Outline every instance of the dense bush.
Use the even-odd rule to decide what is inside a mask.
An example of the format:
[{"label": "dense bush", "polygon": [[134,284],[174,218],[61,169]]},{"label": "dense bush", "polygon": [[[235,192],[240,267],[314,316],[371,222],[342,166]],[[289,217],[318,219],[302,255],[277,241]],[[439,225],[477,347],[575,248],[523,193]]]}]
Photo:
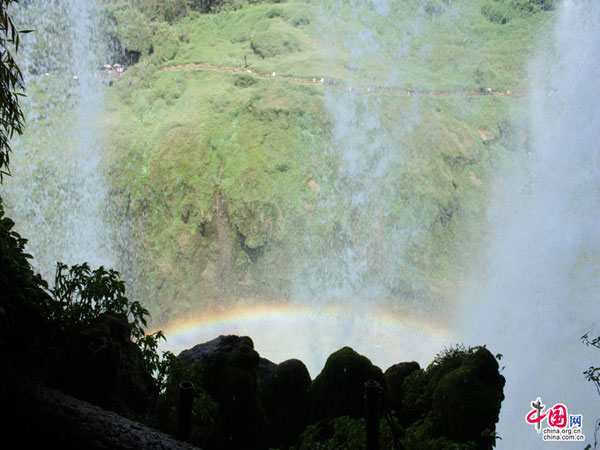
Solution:
[{"label": "dense bush", "polygon": [[505,24],[514,17],[514,11],[507,2],[502,2],[495,0],[487,3],[483,5],[481,10],[483,15],[491,22],[501,24]]},{"label": "dense bush", "polygon": [[[292,447],[292,450],[327,450],[350,449],[366,449],[366,445],[365,424],[363,419],[354,419],[347,416],[341,416],[332,420],[331,424],[324,425],[324,424],[311,425],[303,432],[300,438],[300,443]],[[380,422],[380,450],[393,450],[399,448],[396,444],[392,427],[397,427],[397,424],[392,423],[385,418]]]},{"label": "dense bush", "polygon": [[250,45],[253,51],[263,59],[285,54],[295,52],[300,50],[300,41],[293,35],[278,31],[270,30],[269,31],[254,33],[251,38]]},{"label": "dense bush", "polygon": [[26,240],[13,230],[14,223],[10,218],[5,217],[2,201],[0,197],[0,346],[12,349],[15,343],[19,343],[19,346],[30,344],[39,344],[36,339],[43,324],[43,308],[51,301],[46,291],[47,283],[33,269],[30,264],[31,255],[25,252]]},{"label": "dense bush", "polygon": [[558,4],[558,0],[510,0],[511,5],[515,8],[530,12],[535,12],[543,10],[551,10],[555,8]]},{"label": "dense bush", "polygon": [[158,342],[165,337],[161,331],[146,336],[145,329],[149,312],[137,301],[130,301],[125,295],[125,285],[116,271],[102,268],[91,270],[86,263],[69,268],[61,262],[57,264],[54,288],[49,289],[46,281],[34,271],[29,261],[33,257],[25,252],[26,240],[13,230],[14,222],[4,215],[4,209],[0,198],[0,345],[10,349],[18,342],[18,347],[32,349],[55,345],[57,349],[70,338],[83,330],[102,314],[109,313],[127,316],[132,339],[141,348],[149,373],[157,373],[161,361],[157,351]]},{"label": "dense bush", "polygon": [[519,15],[551,10],[555,8],[558,4],[557,0],[490,0],[483,5],[481,10],[483,15],[490,21],[496,23],[505,24]]},{"label": "dense bush", "polygon": [[501,403],[504,398],[503,391],[505,380],[499,372],[497,360],[501,355],[495,357],[484,347],[470,347],[459,346],[450,348],[437,355],[425,371],[417,370],[411,373],[404,382],[403,414],[407,413],[414,422],[407,427],[403,439],[407,449],[450,449],[454,448],[469,449],[487,449],[494,445],[497,438],[495,430]]},{"label": "dense bush", "polygon": [[151,373],[156,374],[160,368],[161,359],[157,351],[158,344],[164,337],[162,330],[146,336],[145,330],[149,313],[147,309],[143,307],[139,301],[131,301],[125,295],[125,284],[119,277],[119,272],[101,267],[92,271],[87,263],[70,267],[58,262],[56,271],[54,288],[50,291],[52,295],[52,301],[47,302],[45,306],[45,314],[55,330],[68,336],[72,336],[86,328],[96,319],[105,313],[125,316],[128,320],[132,339],[141,349],[148,369]]},{"label": "dense bush", "polygon": [[[145,15],[152,20],[159,21],[173,22],[182,18],[193,12],[202,13],[214,13],[222,11],[235,10],[242,8],[244,4],[251,3],[261,3],[261,0],[134,0],[127,3],[131,4]],[[279,3],[277,0],[272,3]],[[118,0],[119,3],[123,0]]]}]

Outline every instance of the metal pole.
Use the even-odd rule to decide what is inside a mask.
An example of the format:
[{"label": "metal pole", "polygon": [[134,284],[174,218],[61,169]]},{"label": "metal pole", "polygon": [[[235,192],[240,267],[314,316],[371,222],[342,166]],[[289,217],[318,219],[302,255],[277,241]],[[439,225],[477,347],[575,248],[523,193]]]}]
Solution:
[{"label": "metal pole", "polygon": [[379,427],[381,403],[381,394],[383,390],[381,386],[377,381],[370,379],[365,384],[365,411],[366,433],[366,438],[367,450],[379,450]]},{"label": "metal pole", "polygon": [[193,392],[193,383],[189,381],[182,381],[179,385],[179,399],[178,422],[178,433],[177,438],[180,440],[189,442],[191,435],[191,420],[192,414]]}]

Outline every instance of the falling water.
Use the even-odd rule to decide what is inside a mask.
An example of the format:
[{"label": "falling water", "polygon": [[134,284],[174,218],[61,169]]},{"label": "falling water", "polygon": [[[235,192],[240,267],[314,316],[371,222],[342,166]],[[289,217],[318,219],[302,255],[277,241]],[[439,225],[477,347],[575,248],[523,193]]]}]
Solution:
[{"label": "falling water", "polygon": [[291,306],[270,307],[256,318],[253,313],[262,309],[252,304],[241,307],[246,312],[189,318],[167,330],[170,334],[169,348],[176,351],[221,333],[249,334],[254,339],[257,350],[265,357],[278,361],[291,357],[299,358],[306,363],[312,375],[318,374],[327,356],[346,344],[371,358],[384,369],[401,360],[417,360],[425,365],[451,341],[447,333],[431,315],[431,303],[422,302],[427,287],[417,279],[415,268],[407,256],[411,245],[428,234],[429,206],[401,199],[406,185],[404,163],[411,150],[406,144],[420,118],[423,99],[418,97],[401,98],[382,95],[370,95],[370,90],[405,87],[408,53],[414,52],[413,43],[422,33],[422,21],[431,22],[431,17],[417,2],[412,17],[398,17],[387,0],[370,2],[324,1],[319,7],[319,40],[328,44],[333,66],[343,65],[346,70],[342,75],[322,72],[328,78],[337,76],[345,80],[343,86],[325,88],[324,108],[331,121],[328,139],[315,140],[311,155],[315,168],[313,189],[318,192],[315,209],[310,211],[305,233],[300,236],[294,265],[297,271],[291,294]]},{"label": "falling water", "polygon": [[98,14],[96,1],[50,0],[28,2],[16,8],[13,13],[21,29],[34,29],[32,33],[23,36],[19,63],[24,72],[28,96],[23,103],[26,116],[26,135],[14,143],[11,161],[12,177],[7,180],[3,193],[9,215],[14,218],[19,232],[29,240],[28,251],[34,255],[34,266],[48,279],[52,279],[56,260],[72,264],[88,261],[93,268],[102,265],[112,266],[115,260],[111,246],[105,211],[107,188],[101,165],[101,126],[99,122],[104,100],[104,87],[99,75],[106,50],[96,36]]},{"label": "falling water", "polygon": [[[557,403],[566,404],[569,414],[583,414],[583,431],[589,443],[593,443],[594,423],[600,416],[600,399],[593,385],[585,379],[582,372],[599,361],[599,351],[584,346],[579,339],[588,330],[591,336],[599,335],[597,306],[600,299],[600,159],[600,108],[597,100],[600,95],[600,81],[597,70],[600,59],[600,4],[596,1],[564,1],[556,25],[554,42],[545,48],[534,65],[530,105],[532,132],[529,164],[497,183],[497,197],[491,202],[490,219],[495,226],[496,242],[488,252],[489,263],[484,273],[478,274],[478,285],[465,296],[465,307],[459,315],[457,326],[470,342],[484,342],[504,355],[506,386],[499,427],[500,448],[545,448],[541,436],[524,420],[537,396],[548,408]],[[585,444],[578,444],[568,444],[575,448],[583,448]],[[508,205],[510,213],[506,210],[497,205]]]},{"label": "falling water", "polygon": [[[408,99],[404,102],[375,95],[364,95],[374,88],[397,88],[411,41],[419,34],[423,11],[419,10],[408,24],[396,22],[387,0],[368,3],[324,2],[321,6],[322,27],[320,34],[323,42],[329,42],[331,59],[339,63],[340,54],[345,55],[343,64],[347,70],[343,89],[327,89],[324,98],[325,109],[332,119],[330,142],[318,142],[317,149],[321,158],[332,163],[323,173],[322,186],[314,215],[317,224],[309,229],[324,230],[319,233],[309,232],[303,238],[304,251],[300,259],[298,277],[294,295],[300,299],[313,298],[319,303],[334,301],[350,302],[354,299],[363,304],[380,301],[391,295],[420,289],[406,259],[406,247],[424,233],[419,210],[399,201],[404,161],[410,149],[404,144],[419,119],[419,98]],[[360,23],[360,29],[348,28],[348,23]],[[390,35],[384,35],[377,29],[383,26]]]},{"label": "falling water", "polygon": [[[539,395],[546,404],[565,403],[571,413],[584,415],[584,431],[590,440],[599,400],[593,386],[581,374],[598,359],[595,350],[584,347],[578,338],[589,330],[598,333],[594,304],[598,299],[599,212],[597,151],[600,140],[600,110],[597,106],[600,84],[595,68],[600,58],[600,4],[593,0],[564,1],[556,31],[556,39],[549,57],[541,57],[531,96],[532,129],[530,164],[500,181],[489,212],[497,239],[486,255],[490,261],[484,272],[473,274],[474,286],[466,295],[455,327],[469,345],[484,343],[503,354],[507,383],[499,430],[504,448],[534,448],[543,442],[524,418],[532,401]],[[413,38],[421,33],[420,9],[390,36],[381,36],[376,28],[379,22],[394,30],[391,2],[380,0],[340,10],[333,1],[322,5],[322,17],[327,18],[322,39],[332,42],[332,58],[340,47],[345,53],[345,89],[325,91],[325,108],[333,119],[330,142],[317,145],[314,152],[323,155],[319,200],[312,220],[320,221],[322,232],[301,237],[306,255],[302,255],[293,297],[321,302],[343,302],[324,319],[309,315],[296,323],[297,311],[281,311],[267,327],[259,320],[251,326],[236,318],[236,327],[207,328],[209,333],[238,332],[253,335],[262,354],[261,340],[267,328],[270,342],[279,345],[310,340],[320,359],[312,364],[313,375],[326,355],[344,343],[352,345],[384,365],[398,360],[377,360],[377,355],[390,354],[399,341],[406,349],[429,339],[418,355],[403,354],[426,363],[448,338],[444,333],[418,333],[419,322],[396,324],[388,329],[368,314],[364,322],[357,304],[379,305],[382,298],[398,297],[423,290],[406,258],[408,246],[420,237],[426,212],[410,204],[397,207],[399,176],[410,149],[405,143],[420,115],[420,99],[410,97],[392,118],[384,113],[389,108],[384,97],[357,95],[358,88],[397,87]],[[30,95],[25,104],[29,134],[13,144],[12,177],[3,187],[2,195],[41,272],[50,279],[56,260],[112,265],[116,262],[106,217],[107,190],[102,168],[99,116],[103,106],[104,87],[96,75],[107,55],[96,35],[97,6],[92,1],[42,0],[24,5],[18,14],[24,27],[37,29],[23,41],[23,60]],[[363,335],[382,341],[374,332],[379,327],[389,334],[385,349],[367,345]],[[342,34],[344,14],[351,14],[362,26]],[[298,353],[285,355],[307,358],[299,348]],[[389,329],[402,330],[396,336]]]}]

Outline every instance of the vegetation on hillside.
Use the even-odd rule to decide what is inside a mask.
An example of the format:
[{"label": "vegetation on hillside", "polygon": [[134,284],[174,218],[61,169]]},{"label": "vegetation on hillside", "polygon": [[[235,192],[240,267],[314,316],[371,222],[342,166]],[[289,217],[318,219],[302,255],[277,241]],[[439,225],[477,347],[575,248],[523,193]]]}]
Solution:
[{"label": "vegetation on hillside", "polygon": [[[361,276],[367,280],[375,270],[386,275],[368,282],[382,286],[384,297],[437,299],[437,304],[450,300],[467,253],[484,236],[487,225],[482,217],[494,173],[526,151],[527,127],[523,100],[500,96],[429,98],[384,95],[352,96],[347,89],[484,90],[503,91],[527,88],[526,64],[552,15],[541,8],[522,8],[510,2],[511,20],[501,24],[486,15],[487,1],[422,2],[400,2],[383,15],[376,10],[307,2],[247,5],[213,14],[189,14],[168,24],[158,16],[116,2],[106,10],[114,26],[112,36],[120,48],[139,53],[141,58],[112,89],[107,119],[117,221],[128,225],[138,246],[137,255],[156,317],[169,305],[163,319],[207,304],[241,296],[268,298],[288,297],[328,258],[361,241],[386,247],[403,245],[402,258],[383,271],[375,254]],[[369,209],[385,203],[380,229],[364,211],[357,211],[352,222],[345,216],[340,167],[346,142],[336,137],[333,105],[347,102],[356,121],[378,120],[378,145],[388,149],[394,168],[379,200],[369,201]],[[375,145],[366,128],[356,124],[354,139],[371,149]],[[186,63],[240,68],[240,72],[185,68]],[[245,67],[256,73],[297,77],[307,84],[244,73]],[[371,52],[355,30],[366,30],[376,49]],[[396,238],[409,228],[413,236],[400,244]],[[219,221],[217,202],[223,202],[226,221]],[[137,42],[133,36],[149,35]]]},{"label": "vegetation on hillside", "polygon": [[[127,317],[131,334],[143,352],[150,370],[158,357],[156,349],[158,342],[163,336],[161,331],[146,336],[145,329],[149,312],[137,301],[130,301],[125,295],[125,283],[119,279],[119,273],[102,267],[92,271],[86,263],[69,268],[58,262],[53,288],[30,265],[32,256],[25,251],[27,240],[14,230],[14,221],[5,216],[3,201],[0,196],[0,297],[2,301],[0,305],[0,344],[4,350],[13,350],[23,344],[39,350],[43,347],[57,351],[71,338],[106,312]],[[19,49],[20,35],[30,31],[17,29],[8,10],[13,0],[1,0],[0,6],[0,83],[3,89],[0,99],[1,134],[0,143],[0,184],[3,180],[1,176],[9,174],[10,137],[23,134],[24,118],[18,98],[23,95],[23,75],[14,55]]]},{"label": "vegetation on hillside", "polygon": [[[494,0],[408,1],[394,3],[385,11],[344,2],[197,2],[140,0],[135,2],[105,1],[101,34],[112,44],[113,60],[127,66],[126,74],[109,89],[103,128],[106,167],[112,184],[110,216],[115,229],[126,230],[128,237],[122,249],[127,258],[120,263],[127,278],[137,280],[130,288],[160,322],[209,305],[221,305],[240,297],[279,299],[295,295],[310,297],[357,282],[356,291],[373,292],[394,304],[425,299],[430,306],[449,305],[467,265],[477,263],[466,258],[485,236],[488,225],[483,213],[495,174],[528,157],[525,101],[513,96],[443,97],[386,95],[385,90],[444,91],[466,90],[504,92],[527,88],[527,62],[537,44],[543,41],[553,14],[550,3]],[[27,113],[31,125],[22,140],[24,160],[44,160],[43,170],[29,174],[32,198],[59,198],[66,187],[52,181],[69,166],[55,161],[40,144],[56,137],[49,130],[68,127],[74,119],[72,107],[77,87],[69,85],[69,74],[51,68],[50,75],[32,79]],[[497,21],[487,13],[489,4],[510,12],[510,21]],[[344,193],[357,188],[370,193],[358,206]],[[356,154],[365,171],[342,166],[350,154]],[[386,167],[384,179],[372,181],[369,175],[374,167]],[[346,267],[339,263],[349,252],[365,262],[362,267],[349,260]],[[43,214],[51,224],[59,219],[51,209]],[[185,68],[191,64],[210,64],[214,69]],[[16,210],[15,200],[9,195],[7,209]],[[355,94],[381,88],[379,94]],[[20,213],[35,217],[37,211]],[[66,138],[65,149],[74,144]]]}]

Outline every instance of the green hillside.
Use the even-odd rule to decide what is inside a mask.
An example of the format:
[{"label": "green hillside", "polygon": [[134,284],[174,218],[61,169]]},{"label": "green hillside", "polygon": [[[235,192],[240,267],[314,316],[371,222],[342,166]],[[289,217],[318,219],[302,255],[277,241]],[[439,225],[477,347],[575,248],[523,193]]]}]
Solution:
[{"label": "green hillside", "polygon": [[[319,269],[335,263],[347,248],[363,251],[366,264],[360,276],[382,289],[377,293],[394,304],[427,298],[430,305],[450,304],[472,255],[486,236],[485,206],[496,175],[527,155],[526,93],[528,64],[549,31],[555,13],[535,1],[471,0],[409,0],[374,3],[319,1],[250,4],[221,2],[209,14],[175,2],[160,3],[147,2],[112,2],[105,9],[108,34],[120,58],[136,61],[109,89],[103,127],[115,226],[129,231],[128,245],[134,249],[136,287],[159,322],[211,305],[234,302],[241,298],[282,299],[299,291],[311,297],[319,292]],[[373,164],[362,171],[341,170],[348,146],[363,146]],[[343,194],[368,185],[370,198],[356,205]],[[384,168],[384,178],[374,179],[371,170],[378,164]],[[344,131],[336,110],[349,116]]]}]

